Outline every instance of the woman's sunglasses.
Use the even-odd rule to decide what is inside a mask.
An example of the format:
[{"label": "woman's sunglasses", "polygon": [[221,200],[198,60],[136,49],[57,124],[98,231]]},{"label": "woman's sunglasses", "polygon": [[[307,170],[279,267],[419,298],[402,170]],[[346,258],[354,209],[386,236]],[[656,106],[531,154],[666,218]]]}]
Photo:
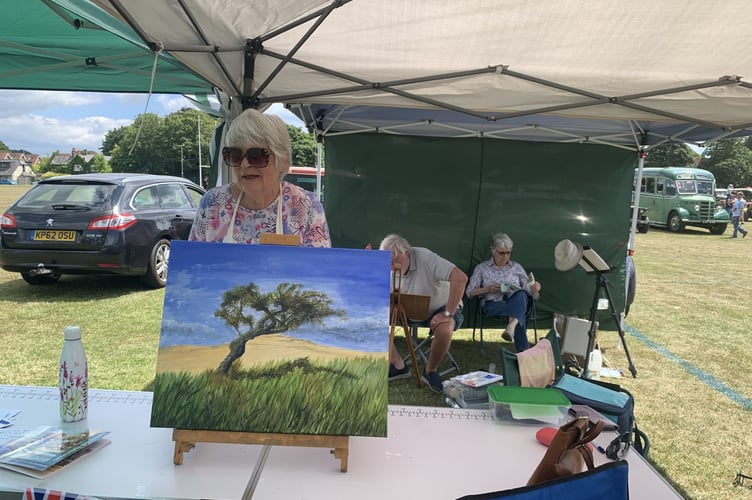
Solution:
[{"label": "woman's sunglasses", "polygon": [[226,165],[239,168],[244,157],[249,165],[250,166],[256,168],[263,168],[267,167],[270,153],[267,149],[261,148],[250,148],[244,151],[239,148],[233,147],[224,147],[222,150],[222,157]]}]

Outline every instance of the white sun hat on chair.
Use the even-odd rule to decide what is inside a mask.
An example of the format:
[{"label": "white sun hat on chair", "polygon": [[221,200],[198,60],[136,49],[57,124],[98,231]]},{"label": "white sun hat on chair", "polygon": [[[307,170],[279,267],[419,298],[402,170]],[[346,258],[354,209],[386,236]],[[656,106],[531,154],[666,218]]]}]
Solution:
[{"label": "white sun hat on chair", "polygon": [[554,263],[557,270],[562,271],[568,271],[575,267],[582,258],[583,248],[581,244],[568,239],[564,239],[557,243],[554,253]]}]

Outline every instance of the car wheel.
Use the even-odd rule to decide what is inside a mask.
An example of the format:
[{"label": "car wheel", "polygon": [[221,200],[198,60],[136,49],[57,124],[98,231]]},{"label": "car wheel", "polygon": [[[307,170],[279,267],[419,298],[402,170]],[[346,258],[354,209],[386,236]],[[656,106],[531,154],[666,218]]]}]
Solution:
[{"label": "car wheel", "polygon": [[163,288],[166,284],[170,251],[170,241],[167,239],[160,239],[154,247],[151,252],[148,269],[146,273],[141,278],[142,283],[147,286],[153,288]]},{"label": "car wheel", "polygon": [[632,256],[627,256],[626,265],[627,290],[626,297],[626,304],[624,314],[625,318],[628,314],[631,306],[634,300],[636,292],[636,273]]},{"label": "car wheel", "polygon": [[715,224],[709,228],[710,233],[715,235],[719,235],[723,234],[726,230],[727,228],[727,224]]},{"label": "car wheel", "polygon": [[56,283],[60,278],[60,274],[55,274],[37,275],[33,276],[28,272],[21,272],[20,274],[24,281],[31,285],[51,285]]},{"label": "car wheel", "polygon": [[647,233],[649,230],[649,224],[645,223],[638,223],[637,227],[637,231],[640,233]]},{"label": "car wheel", "polygon": [[683,230],[684,226],[677,212],[671,212],[668,218],[667,225],[670,231],[675,232],[679,232]]}]

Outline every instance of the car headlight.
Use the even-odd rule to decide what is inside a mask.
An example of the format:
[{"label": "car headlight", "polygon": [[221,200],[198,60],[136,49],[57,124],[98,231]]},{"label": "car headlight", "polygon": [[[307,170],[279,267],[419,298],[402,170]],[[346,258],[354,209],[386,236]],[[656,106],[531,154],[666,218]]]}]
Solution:
[{"label": "car headlight", "polygon": [[697,212],[701,211],[700,210],[700,205],[698,204],[694,206],[694,210]]}]

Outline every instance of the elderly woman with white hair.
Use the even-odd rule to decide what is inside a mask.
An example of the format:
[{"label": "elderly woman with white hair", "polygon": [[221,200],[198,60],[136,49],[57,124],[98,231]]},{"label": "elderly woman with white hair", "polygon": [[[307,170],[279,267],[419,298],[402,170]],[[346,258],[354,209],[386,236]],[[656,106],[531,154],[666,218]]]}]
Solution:
[{"label": "elderly woman with white hair", "polygon": [[537,296],[541,288],[540,283],[534,282],[529,283],[527,274],[520,264],[511,260],[513,245],[512,239],[506,233],[497,233],[492,237],[490,246],[491,258],[478,264],[475,268],[468,282],[465,294],[469,297],[481,296],[481,308],[484,315],[490,317],[508,317],[507,326],[501,337],[507,341],[514,341],[516,351],[520,352],[530,348],[526,330],[526,318],[529,296]]},{"label": "elderly woman with white hair", "polygon": [[274,115],[265,115],[254,109],[248,109],[239,115],[230,125],[222,152],[223,161],[232,169],[233,183],[208,189],[201,201],[188,239],[198,241],[258,244],[262,233],[299,235],[301,246],[318,247],[331,247],[328,225],[322,204],[312,193],[282,180],[290,167],[292,154],[290,137],[286,126],[280,118]]}]

